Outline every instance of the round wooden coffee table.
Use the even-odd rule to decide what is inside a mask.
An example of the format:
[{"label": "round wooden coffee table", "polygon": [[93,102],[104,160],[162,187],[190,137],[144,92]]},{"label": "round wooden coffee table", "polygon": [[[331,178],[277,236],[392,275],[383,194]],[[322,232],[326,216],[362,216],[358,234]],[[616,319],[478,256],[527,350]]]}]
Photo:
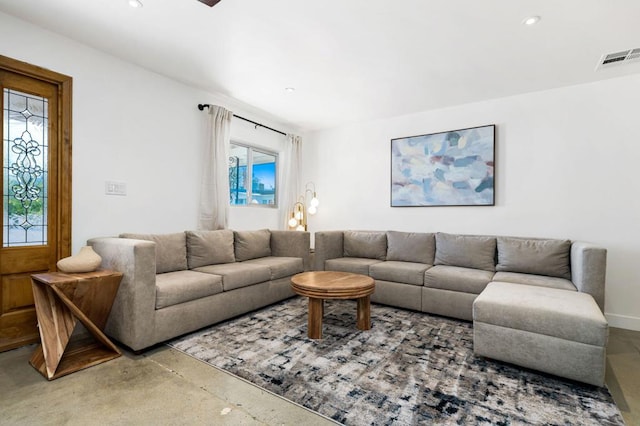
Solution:
[{"label": "round wooden coffee table", "polygon": [[370,312],[370,295],[374,293],[375,287],[374,280],[370,277],[363,275],[345,272],[327,271],[312,271],[294,275],[291,279],[292,290],[299,295],[308,297],[308,337],[312,339],[322,339],[322,322],[325,299],[357,299],[357,328],[361,330],[367,330],[371,329]]}]

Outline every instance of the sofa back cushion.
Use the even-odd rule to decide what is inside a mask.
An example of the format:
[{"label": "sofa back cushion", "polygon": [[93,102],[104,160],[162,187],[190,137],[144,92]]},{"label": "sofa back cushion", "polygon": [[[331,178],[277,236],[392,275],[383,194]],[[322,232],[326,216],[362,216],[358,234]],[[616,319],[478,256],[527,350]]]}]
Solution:
[{"label": "sofa back cushion", "polygon": [[243,261],[263,257],[271,256],[271,248],[270,243],[271,233],[267,228],[262,230],[248,231],[234,231],[235,247],[235,261]]},{"label": "sofa back cushion", "polygon": [[436,233],[436,244],[435,265],[443,265],[463,267],[491,271],[495,271],[496,238],[489,236],[456,235],[443,233]]},{"label": "sofa back cushion", "polygon": [[387,251],[387,238],[385,232],[375,231],[345,231],[343,237],[343,241],[344,257],[368,258],[372,259],[385,260]]},{"label": "sofa back cushion", "polygon": [[136,239],[152,241],[156,243],[156,274],[182,270],[187,270],[186,241],[186,236],[184,232],[179,233],[163,234],[146,234],[126,233],[120,234],[120,238]]},{"label": "sofa back cushion", "polygon": [[525,273],[571,279],[570,261],[571,241],[567,240],[547,239],[532,239],[512,237],[497,237],[498,259],[497,271]]},{"label": "sofa back cushion", "polygon": [[407,232],[387,231],[387,251],[386,260],[391,261],[399,261],[420,263],[433,265],[435,253],[435,237],[433,233],[415,233]]},{"label": "sofa back cushion", "polygon": [[199,231],[186,231],[187,249],[187,261],[190,270],[202,266],[235,262],[234,243],[234,233],[230,230],[216,230],[208,231],[203,230]]}]

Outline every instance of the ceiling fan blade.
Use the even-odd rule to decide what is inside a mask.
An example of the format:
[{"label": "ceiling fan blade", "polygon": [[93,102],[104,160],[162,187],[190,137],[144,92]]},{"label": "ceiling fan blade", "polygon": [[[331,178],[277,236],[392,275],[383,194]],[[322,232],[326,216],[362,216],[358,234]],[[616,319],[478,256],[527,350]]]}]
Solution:
[{"label": "ceiling fan blade", "polygon": [[222,0],[197,0],[204,4],[209,5],[207,6],[212,7],[221,1]]}]

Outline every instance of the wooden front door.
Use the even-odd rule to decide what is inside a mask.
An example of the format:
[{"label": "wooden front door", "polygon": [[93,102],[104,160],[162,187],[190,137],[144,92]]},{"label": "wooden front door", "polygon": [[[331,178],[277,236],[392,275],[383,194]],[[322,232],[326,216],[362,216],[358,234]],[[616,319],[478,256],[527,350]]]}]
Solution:
[{"label": "wooden front door", "polygon": [[3,236],[0,252],[0,352],[39,340],[30,275],[55,270],[57,260],[70,254],[71,216],[71,78],[60,74],[5,57],[0,55],[0,73],[2,136],[1,162],[2,168],[0,182],[3,189],[1,201],[3,214],[0,218]]}]

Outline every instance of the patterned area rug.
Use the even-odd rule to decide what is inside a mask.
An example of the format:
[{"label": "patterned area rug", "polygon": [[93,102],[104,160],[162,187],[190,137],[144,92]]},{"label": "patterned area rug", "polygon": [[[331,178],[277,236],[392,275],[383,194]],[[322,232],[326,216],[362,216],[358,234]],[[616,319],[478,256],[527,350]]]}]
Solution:
[{"label": "patterned area rug", "polygon": [[297,297],[174,340],[169,345],[189,355],[232,373],[255,384],[346,425],[432,424],[521,425],[543,424],[564,425],[624,425],[623,420],[608,390],[564,380],[473,355],[473,332],[471,323],[379,305],[372,305],[372,330],[359,332],[355,325],[356,306],[354,301],[326,301],[322,341],[307,339],[307,299]]}]

